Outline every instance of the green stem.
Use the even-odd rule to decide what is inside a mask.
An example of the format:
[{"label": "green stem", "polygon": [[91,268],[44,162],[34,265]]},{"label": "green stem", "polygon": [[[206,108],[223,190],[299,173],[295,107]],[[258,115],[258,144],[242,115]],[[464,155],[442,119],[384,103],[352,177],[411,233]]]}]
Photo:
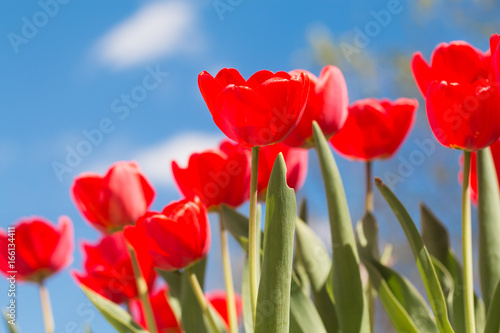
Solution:
[{"label": "green stem", "polygon": [[48,333],[53,333],[55,332],[55,328],[53,316],[50,299],[49,293],[43,281],[41,281],[39,285],[41,304],[43,316],[45,328],[45,332]]},{"label": "green stem", "polygon": [[[365,214],[372,214],[374,210],[373,194],[372,177],[372,162],[368,160],[365,164],[366,180],[366,186],[365,209]],[[366,290],[368,306],[370,322],[371,332],[374,332],[375,318],[375,295],[374,291],[373,286],[369,280],[367,283]]]},{"label": "green stem", "polygon": [[209,306],[202,289],[196,276],[191,267],[185,269],[188,274],[188,278],[192,287],[193,291],[202,310],[209,322],[211,328],[214,333],[219,331],[214,317],[209,308]]},{"label": "green stem", "polygon": [[258,290],[258,264],[260,261],[259,257],[260,253],[257,247],[257,238],[261,229],[257,227],[257,182],[258,170],[259,146],[252,147],[251,177],[250,186],[250,201],[249,224],[249,247],[248,251],[249,255],[249,270],[250,294],[252,314],[253,321],[255,324]]},{"label": "green stem", "polygon": [[365,207],[365,211],[371,213],[373,213],[374,207],[373,199],[372,172],[372,163],[371,161],[367,161],[365,167],[366,165],[365,171],[366,169],[366,192]]},{"label": "green stem", "polygon": [[471,151],[464,151],[464,163],[462,195],[462,239],[463,261],[464,300],[465,308],[465,313],[466,333],[475,333],[475,319],[473,279],[472,252],[471,221],[470,192],[469,180],[470,174],[470,167]]},{"label": "green stem", "polygon": [[151,333],[158,333],[154,314],[153,309],[151,305],[149,297],[149,293],[147,283],[142,274],[136,254],[134,250],[130,245],[128,248],[133,268],[135,277],[138,294],[142,305],[148,328]]},{"label": "green stem", "polygon": [[227,302],[227,310],[229,321],[229,327],[231,333],[238,333],[238,326],[236,308],[235,299],[234,288],[231,265],[230,259],[228,242],[227,233],[225,229],[223,214],[221,210],[219,210],[220,224],[220,232],[221,248],[223,265],[225,282]]}]

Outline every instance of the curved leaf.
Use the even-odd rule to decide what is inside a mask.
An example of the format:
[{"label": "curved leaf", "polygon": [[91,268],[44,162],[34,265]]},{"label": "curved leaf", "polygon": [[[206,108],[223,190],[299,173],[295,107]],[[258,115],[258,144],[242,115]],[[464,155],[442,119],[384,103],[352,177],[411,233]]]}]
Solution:
[{"label": "curved leaf", "polygon": [[[322,320],[310,298],[306,296],[302,288],[298,284],[295,277],[292,277],[291,289],[290,318],[290,328],[289,333],[308,333],[312,332],[317,333],[326,333],[327,331],[322,323]],[[332,330],[327,332],[333,332]]]},{"label": "curved leaf", "polygon": [[402,204],[387,186],[386,187],[378,177],[375,180],[376,185],[395,214],[406,235],[408,241],[413,253],[425,287],[433,311],[437,321],[440,332],[453,332],[447,313],[447,307],[443,292],[440,285],[432,260],[414,223],[410,216]]},{"label": "curved leaf", "polygon": [[133,320],[130,314],[118,305],[96,293],[92,290],[82,285],[81,284],[81,288],[88,298],[112,326],[120,333],[148,333],[145,329],[135,322]]}]

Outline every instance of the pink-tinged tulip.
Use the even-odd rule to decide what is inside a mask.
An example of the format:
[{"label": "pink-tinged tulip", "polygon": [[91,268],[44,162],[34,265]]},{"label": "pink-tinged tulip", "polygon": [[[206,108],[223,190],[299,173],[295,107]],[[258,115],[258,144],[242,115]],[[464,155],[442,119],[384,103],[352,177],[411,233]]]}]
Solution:
[{"label": "pink-tinged tulip", "polygon": [[312,125],[313,121],[316,121],[328,140],[341,129],[348,115],[348,95],[347,88],[343,74],[336,66],[328,65],[323,68],[320,74],[319,78],[309,72],[302,70],[296,70],[289,73],[292,75],[302,73],[306,74],[310,80],[310,90],[304,113],[298,124],[287,137],[284,142],[287,145],[294,147],[310,148],[314,146],[313,138]]},{"label": "pink-tinged tulip", "polygon": [[418,105],[418,101],[414,99],[401,98],[394,101],[383,99],[379,100],[371,98],[357,101],[349,107],[349,115],[343,127],[337,134],[332,137],[331,142],[335,149],[342,155],[347,158],[363,161],[370,161],[374,159],[382,159],[392,157],[409,133],[414,122]]},{"label": "pink-tinged tulip", "polygon": [[13,229],[4,230],[0,228],[0,270],[4,275],[8,276],[15,274],[17,280],[27,282],[40,283],[47,278],[70,265],[73,259],[73,251],[74,247],[73,230],[71,220],[65,216],[60,216],[58,227],[53,226],[50,222],[40,217],[24,218],[14,224]]},{"label": "pink-tinged tulip", "polygon": [[135,226],[129,226],[125,228],[125,235],[129,243],[135,248],[136,244],[147,244],[150,255],[153,259],[156,267],[165,270],[177,270],[185,268],[204,258],[208,254],[211,238],[209,221],[206,208],[197,196],[193,201],[185,199],[173,202],[166,206],[161,213],[151,212],[140,218]]},{"label": "pink-tinged tulip", "polygon": [[309,79],[305,74],[291,75],[285,72],[273,72],[266,70],[258,71],[246,81],[237,70],[224,68],[214,77],[205,71],[199,74],[198,83],[202,95],[213,118],[215,123],[224,134],[230,139],[248,147],[269,145],[283,141],[296,125],[302,116],[309,92]]},{"label": "pink-tinged tulip", "polygon": [[96,228],[100,231],[107,233],[111,233],[117,231],[122,230],[124,226],[135,224],[138,218],[146,213],[153,200],[155,194],[153,188],[139,169],[138,165],[134,162],[116,162],[108,171],[104,176],[94,173],[87,172],[80,175],[76,178],[72,187],[72,194],[76,205],[85,218]]},{"label": "pink-tinged tulip", "polygon": [[287,183],[289,187],[295,189],[297,192],[303,185],[307,176],[308,164],[308,152],[306,149],[290,147],[282,143],[259,148],[258,178],[257,187],[259,200],[265,200],[267,188],[275,161],[280,151],[283,155],[287,170]]},{"label": "pink-tinged tulip", "polygon": [[[152,293],[149,298],[154,314],[157,328],[159,333],[183,333],[181,326],[172,309],[167,298],[168,288],[163,288],[154,293]],[[138,299],[131,302],[131,310],[134,320],[144,327],[148,329],[142,305]]]},{"label": "pink-tinged tulip", "polygon": [[[211,304],[225,322],[228,327],[229,325],[229,318],[227,310],[227,297],[225,291],[212,291],[207,293],[206,294],[206,298]],[[242,301],[241,297],[237,294],[235,294],[235,302],[237,318],[238,322],[240,322],[242,315]]]},{"label": "pink-tinged tulip", "polygon": [[250,171],[250,151],[235,143],[230,142],[226,140],[221,143],[218,149],[212,149],[199,153],[195,153],[190,156],[188,164],[186,168],[182,168],[178,166],[177,162],[173,161],[172,166],[173,175],[180,190],[185,197],[189,199],[194,199],[197,195],[209,210],[215,209],[222,204],[226,204],[233,207],[237,207],[244,203],[249,197]]},{"label": "pink-tinged tulip", "polygon": [[[462,41],[439,44],[433,53],[430,66],[425,61],[420,53],[415,54],[412,61],[412,70],[416,81],[422,93],[426,99],[427,114],[432,131],[440,143],[446,147],[467,150],[477,150],[482,149],[490,145],[500,137],[500,100],[499,83],[495,81],[495,59],[497,55],[490,52],[483,52]],[[499,39],[493,35],[490,41],[492,52]]]},{"label": "pink-tinged tulip", "polygon": [[[123,303],[138,297],[135,277],[132,263],[125,239],[122,232],[117,232],[111,235],[103,236],[99,242],[95,245],[84,243],[82,248],[85,254],[84,273],[74,272],[75,278],[82,284],[114,302],[118,304]],[[143,240],[139,243],[135,244],[134,248],[142,274],[147,283],[149,290],[153,287],[156,276],[152,262],[146,250],[146,240]]]}]

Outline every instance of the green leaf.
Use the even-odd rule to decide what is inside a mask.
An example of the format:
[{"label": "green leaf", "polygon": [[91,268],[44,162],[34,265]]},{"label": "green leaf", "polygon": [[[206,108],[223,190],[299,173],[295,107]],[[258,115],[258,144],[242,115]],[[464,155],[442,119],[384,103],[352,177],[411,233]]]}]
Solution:
[{"label": "green leaf", "polygon": [[118,305],[96,293],[92,290],[82,285],[81,288],[88,298],[112,326],[120,333],[147,333],[147,331],[138,324],[134,322],[130,314]]},{"label": "green leaf", "polygon": [[173,311],[176,318],[181,318],[181,303],[182,273],[179,271],[167,271],[159,269],[156,269],[157,273],[161,276],[168,286],[168,296],[169,304]]},{"label": "green leaf", "polygon": [[291,315],[290,328],[289,333],[308,333],[312,332],[317,333],[326,333],[327,331],[322,323],[322,320],[310,298],[304,293],[303,289],[298,284],[296,277],[292,277],[291,290],[291,296],[290,311]]},{"label": "green leaf", "polygon": [[378,224],[373,213],[367,212],[357,224],[356,227],[356,232],[358,249],[362,257],[369,259],[379,260],[380,256],[378,245]]},{"label": "green leaf", "polygon": [[491,300],[490,307],[487,318],[484,333],[496,333],[500,332],[500,282],[498,282],[494,294]]},{"label": "green leaf", "polygon": [[335,307],[328,294],[326,287],[332,263],[327,250],[320,239],[316,235],[301,219],[297,219],[296,224],[296,256],[299,255],[304,263],[304,268],[311,284],[314,299],[317,310],[328,332],[336,332],[339,330]]},{"label": "green leaf", "polygon": [[318,124],[314,122],[313,127],[314,137],[324,182],[328,207],[332,242],[333,268],[333,275],[332,288],[341,329],[343,333],[358,332],[370,332],[370,325],[368,308],[360,274],[359,259],[352,224],[341,178],[330,148]]},{"label": "green leaf", "polygon": [[8,313],[6,309],[3,313],[5,321],[5,323],[7,327],[9,333],[17,333],[17,330],[15,326],[9,323],[10,319],[8,316]]},{"label": "green leaf", "polygon": [[[461,265],[449,242],[449,235],[444,225],[430,210],[427,206],[421,203],[422,231],[422,238],[431,255],[441,262],[452,278],[454,287],[446,298],[447,302],[450,321],[456,333],[466,333],[465,322],[465,308],[463,296],[463,273]],[[484,305],[475,293],[475,308],[476,330],[479,332],[483,331],[485,314]]]},{"label": "green leaf", "polygon": [[439,332],[438,328],[423,298],[417,290],[407,279],[400,275],[395,271],[375,261],[362,260],[369,273],[370,280],[377,291],[380,299],[391,321],[398,332],[424,332],[428,333]]},{"label": "green leaf", "polygon": [[422,227],[422,239],[430,254],[436,258],[446,266],[449,250],[451,249],[449,237],[446,227],[443,224],[430,210],[423,202],[420,206]]},{"label": "green leaf", "polygon": [[254,333],[253,326],[253,320],[251,306],[250,288],[249,277],[249,265],[248,256],[247,254],[245,262],[242,279],[242,292],[243,314],[243,318],[245,330],[246,333]]},{"label": "green leaf", "polygon": [[[186,333],[204,333],[209,332],[208,325],[205,325],[203,312],[190,284],[188,276],[188,272],[184,271],[181,278],[181,292],[180,296],[181,310],[181,320],[183,328]],[[192,267],[199,282],[201,287],[203,288],[204,282],[206,263],[206,257]]]},{"label": "green leaf", "polygon": [[255,326],[255,333],[285,333],[289,331],[290,303],[294,234],[296,217],[296,206],[294,190],[288,187],[286,183],[286,166],[281,152],[276,160],[271,174],[266,197],[265,229],[264,238],[264,251],[261,278],[259,285]]},{"label": "green leaf", "polygon": [[490,149],[484,149],[477,152],[477,171],[478,193],[478,200],[479,262],[479,269],[482,294],[487,312],[497,284],[500,280],[500,243],[498,240],[500,233],[500,199],[499,188],[495,168]]},{"label": "green leaf", "polygon": [[376,185],[395,214],[406,235],[408,241],[413,253],[425,287],[433,311],[437,321],[440,332],[453,332],[447,313],[447,307],[443,292],[440,285],[432,260],[414,223],[410,216],[402,204],[387,186],[385,186],[379,178],[375,178]]}]

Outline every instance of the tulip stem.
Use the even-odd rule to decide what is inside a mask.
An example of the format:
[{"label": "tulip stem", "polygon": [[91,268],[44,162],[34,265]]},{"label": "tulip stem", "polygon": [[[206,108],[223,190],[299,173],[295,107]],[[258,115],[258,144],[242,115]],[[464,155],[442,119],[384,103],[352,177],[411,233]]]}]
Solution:
[{"label": "tulip stem", "polygon": [[252,316],[253,321],[255,324],[258,290],[258,263],[260,263],[260,252],[257,246],[257,238],[260,234],[260,221],[257,221],[257,181],[258,171],[259,149],[259,145],[252,148],[251,174],[250,189],[249,236],[248,254],[249,256],[249,271],[250,293]]},{"label": "tulip stem", "polygon": [[52,310],[49,293],[43,281],[41,281],[39,285],[41,304],[43,316],[45,328],[45,332],[48,333],[53,333],[55,332],[55,328]]},{"label": "tulip stem", "polygon": [[373,213],[374,207],[373,197],[372,174],[372,163],[371,161],[367,161],[365,165],[366,167],[366,194],[365,205],[365,209],[367,213]]},{"label": "tulip stem", "polygon": [[196,276],[191,267],[187,267],[186,272],[188,273],[188,277],[194,293],[203,312],[208,320],[210,325],[213,332],[219,332],[218,326],[215,321],[214,314],[210,310],[209,306],[202,289]]},{"label": "tulip stem", "polygon": [[220,238],[225,281],[226,292],[227,302],[227,310],[229,321],[230,333],[238,333],[238,326],[236,308],[235,300],[234,287],[232,273],[229,250],[227,234],[225,227],[224,221],[223,214],[221,209],[219,209],[220,224]]},{"label": "tulip stem", "polygon": [[464,165],[462,189],[462,240],[463,262],[464,299],[465,309],[465,313],[466,333],[475,333],[475,319],[473,279],[472,252],[471,222],[470,191],[469,179],[470,175],[470,169],[471,151],[464,151]]},{"label": "tulip stem", "polygon": [[138,295],[140,299],[148,328],[149,332],[153,333],[157,333],[158,331],[152,306],[150,302],[148,288],[147,283],[145,279],[142,274],[136,254],[133,248],[128,244],[128,248],[132,264],[135,277]]},{"label": "tulip stem", "polygon": [[[372,177],[372,162],[368,160],[365,164],[366,178],[366,186],[365,209],[365,214],[372,214],[374,210],[373,194]],[[368,306],[370,322],[371,332],[374,332],[375,318],[375,296],[374,289],[372,283],[368,279],[366,290]]]}]

